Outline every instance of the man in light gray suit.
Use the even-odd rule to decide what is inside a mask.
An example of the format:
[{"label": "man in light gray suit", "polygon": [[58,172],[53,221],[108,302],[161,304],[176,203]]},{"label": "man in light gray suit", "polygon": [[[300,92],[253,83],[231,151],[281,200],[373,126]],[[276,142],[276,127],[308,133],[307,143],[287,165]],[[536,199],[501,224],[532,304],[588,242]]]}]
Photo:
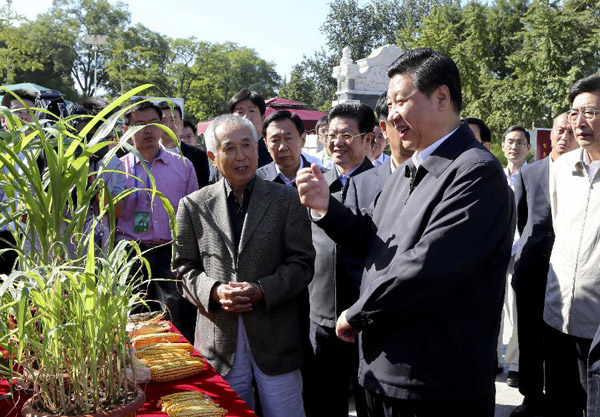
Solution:
[{"label": "man in light gray suit", "polygon": [[220,181],[192,194],[181,201],[177,216],[178,230],[175,266],[181,279],[183,295],[198,307],[195,346],[250,407],[254,405],[253,379],[256,383],[264,417],[304,416],[300,370],[302,355],[296,298],[306,288],[313,274],[315,253],[312,244],[309,220],[293,188],[262,180],[256,176],[258,159],[255,128],[248,120],[236,115],[224,115],[215,119],[207,131],[207,149],[216,155],[215,162],[223,177]]}]

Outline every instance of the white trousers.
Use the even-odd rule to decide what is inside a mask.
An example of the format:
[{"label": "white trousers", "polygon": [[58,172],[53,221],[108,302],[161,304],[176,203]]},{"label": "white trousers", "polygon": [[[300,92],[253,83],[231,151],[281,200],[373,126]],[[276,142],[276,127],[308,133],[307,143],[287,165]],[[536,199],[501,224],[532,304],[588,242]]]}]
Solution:
[{"label": "white trousers", "polygon": [[228,375],[224,378],[238,395],[242,398],[251,409],[255,409],[255,398],[252,383],[255,379],[264,417],[305,417],[302,393],[302,381],[300,369],[284,374],[272,376],[264,374],[258,367],[255,362],[249,345],[241,316],[238,317],[238,330],[236,350],[233,365]]},{"label": "white trousers", "polygon": [[[517,321],[516,298],[511,283],[514,267],[514,257],[511,257],[507,272],[507,277],[504,303],[498,340],[498,361],[501,362],[501,359],[504,355],[504,360],[509,366],[509,371],[519,371],[519,351],[517,331]],[[503,352],[503,334],[505,317],[506,319],[507,317],[512,327],[512,332],[505,352]]]}]

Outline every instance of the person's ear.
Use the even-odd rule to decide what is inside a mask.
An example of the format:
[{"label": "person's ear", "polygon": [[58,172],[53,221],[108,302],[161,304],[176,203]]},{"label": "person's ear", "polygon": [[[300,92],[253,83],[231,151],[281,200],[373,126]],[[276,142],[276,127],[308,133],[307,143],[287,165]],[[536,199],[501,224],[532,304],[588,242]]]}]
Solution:
[{"label": "person's ear", "polygon": [[449,105],[451,105],[450,94],[450,92],[447,86],[442,84],[443,85],[438,86],[435,92],[435,96],[436,104],[438,105],[438,109],[441,110],[445,109]]},{"label": "person's ear", "polygon": [[306,146],[305,145],[306,141],[306,132],[305,132],[301,135],[302,147]]}]

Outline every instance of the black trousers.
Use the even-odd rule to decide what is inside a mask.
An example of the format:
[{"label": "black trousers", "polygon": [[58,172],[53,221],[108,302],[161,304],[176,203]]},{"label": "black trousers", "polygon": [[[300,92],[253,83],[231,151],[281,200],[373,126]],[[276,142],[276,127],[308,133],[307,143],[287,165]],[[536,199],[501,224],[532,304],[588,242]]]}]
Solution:
[{"label": "black trousers", "polygon": [[358,385],[358,348],[357,344],[346,343],[337,338],[334,328],[321,326],[311,321],[310,326],[310,341],[313,349],[313,353],[306,363],[307,372],[303,375],[305,408],[307,417],[348,417],[348,401],[350,393],[350,383],[352,383],[354,398],[358,417],[366,417],[366,407],[364,393],[364,389]]},{"label": "black trousers", "polygon": [[175,277],[171,269],[171,245],[153,246],[141,244],[140,246],[143,251],[149,251],[144,255],[149,264],[153,279],[148,285],[146,298],[151,310],[158,311],[162,309],[166,306],[170,314],[172,322],[188,341],[193,344],[194,340],[197,311],[197,307],[184,298],[177,289],[176,284]]},{"label": "black trousers", "polygon": [[493,392],[472,400],[464,400],[433,402],[402,400],[385,396],[366,390],[366,394],[367,412],[369,417],[494,417],[495,407],[495,393]]},{"label": "black trousers", "polygon": [[[11,250],[0,254],[0,274],[10,274],[14,267],[15,263],[17,259],[17,253]],[[9,231],[0,231],[0,250],[12,248],[15,243],[12,233]]]},{"label": "black trousers", "polygon": [[524,283],[521,287],[515,288],[517,315],[517,326],[519,345],[519,391],[529,403],[535,402],[542,404],[544,400],[544,362],[545,358],[544,327],[543,315],[545,295],[545,276],[535,276],[529,275],[528,280],[537,282]]},{"label": "black trousers", "polygon": [[587,367],[588,355],[592,340],[573,336],[565,334],[547,325],[544,325],[546,336],[546,389],[547,417],[581,417],[586,407],[587,373]]}]

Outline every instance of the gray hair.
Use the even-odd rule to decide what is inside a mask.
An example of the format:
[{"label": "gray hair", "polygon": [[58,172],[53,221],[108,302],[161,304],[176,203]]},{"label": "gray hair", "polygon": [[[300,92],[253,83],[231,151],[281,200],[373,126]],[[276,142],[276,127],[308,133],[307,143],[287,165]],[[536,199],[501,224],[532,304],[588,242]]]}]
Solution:
[{"label": "gray hair", "polygon": [[220,146],[220,139],[216,136],[216,131],[223,123],[228,125],[235,124],[245,126],[250,131],[252,136],[255,141],[258,139],[255,127],[249,120],[236,114],[225,114],[215,118],[209,126],[205,134],[205,139],[207,151],[211,152],[215,156]]}]

